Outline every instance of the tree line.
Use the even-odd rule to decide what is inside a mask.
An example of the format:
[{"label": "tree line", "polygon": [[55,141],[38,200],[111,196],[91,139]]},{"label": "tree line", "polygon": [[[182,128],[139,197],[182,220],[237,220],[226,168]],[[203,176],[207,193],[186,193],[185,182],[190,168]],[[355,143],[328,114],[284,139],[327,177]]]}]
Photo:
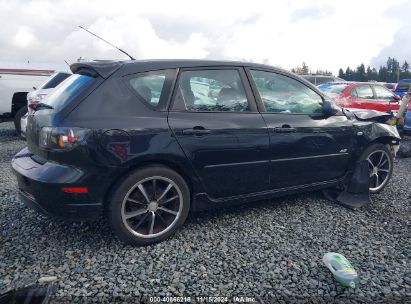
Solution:
[{"label": "tree line", "polygon": [[347,67],[345,71],[340,67],[338,77],[342,78],[348,81],[378,81],[383,82],[394,83],[398,82],[398,80],[406,78],[411,78],[411,74],[410,67],[409,63],[405,60],[401,65],[399,61],[394,58],[388,57],[387,61],[385,66],[380,66],[378,70],[369,66],[365,67],[363,63],[354,69]]},{"label": "tree line", "polygon": [[311,70],[305,62],[303,62],[301,67],[296,67],[291,69],[291,73],[292,72],[296,74],[303,75],[313,74],[321,75],[332,76],[332,72],[327,70],[317,70],[314,74]]}]

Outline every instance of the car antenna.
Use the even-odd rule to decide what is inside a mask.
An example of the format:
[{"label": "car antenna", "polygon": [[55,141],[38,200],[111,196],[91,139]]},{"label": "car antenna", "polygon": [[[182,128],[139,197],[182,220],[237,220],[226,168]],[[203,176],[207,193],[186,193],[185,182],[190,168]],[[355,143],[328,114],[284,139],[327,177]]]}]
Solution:
[{"label": "car antenna", "polygon": [[81,25],[78,27],[86,31],[96,37],[110,45],[126,55],[132,60],[137,60],[129,54],[123,50],[117,47],[111,43],[102,38],[97,35],[86,29],[82,26]]}]

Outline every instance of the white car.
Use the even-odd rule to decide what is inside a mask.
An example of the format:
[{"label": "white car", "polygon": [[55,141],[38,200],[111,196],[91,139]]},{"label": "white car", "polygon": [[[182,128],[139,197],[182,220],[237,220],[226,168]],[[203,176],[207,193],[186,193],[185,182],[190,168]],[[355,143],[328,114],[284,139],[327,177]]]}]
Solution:
[{"label": "white car", "polygon": [[27,122],[27,115],[35,108],[36,104],[40,103],[45,96],[49,94],[52,90],[70,76],[71,76],[71,73],[65,72],[56,72],[52,75],[42,84],[35,90],[28,93],[27,98],[28,113],[26,112],[24,116],[21,117],[20,122],[20,132],[21,130],[20,136],[25,137]]}]

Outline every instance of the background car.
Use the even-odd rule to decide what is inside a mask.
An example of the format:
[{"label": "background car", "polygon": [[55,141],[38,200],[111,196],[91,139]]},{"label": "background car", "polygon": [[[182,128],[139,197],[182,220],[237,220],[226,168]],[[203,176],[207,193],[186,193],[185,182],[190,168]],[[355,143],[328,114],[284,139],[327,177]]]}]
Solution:
[{"label": "background car", "polygon": [[403,79],[399,81],[394,92],[395,92],[395,94],[401,97],[408,91],[411,84],[411,79]]},{"label": "background car", "polygon": [[400,97],[398,96],[381,84],[369,82],[337,82],[333,83],[328,83],[320,85],[318,88],[335,101],[339,106],[347,108],[354,108],[375,110],[384,112],[393,111],[397,111],[399,108],[399,103]]},{"label": "background car", "polygon": [[382,83],[382,85],[383,85],[388,89],[394,92],[397,85],[397,83]]},{"label": "background car", "polygon": [[42,83],[54,72],[54,70],[48,69],[18,68],[0,68],[0,122],[7,121],[14,121],[16,131],[20,134],[20,123],[21,119],[27,112],[27,93]]},{"label": "background car", "polygon": [[[347,111],[336,107],[314,86],[296,75],[270,66],[243,62],[192,60],[169,60],[123,61],[78,63],[71,65],[72,75],[48,95],[44,102],[39,103],[28,117],[27,130],[27,147],[16,154],[12,161],[12,166],[18,180],[20,198],[27,205],[45,214],[72,219],[90,219],[105,215],[113,230],[120,239],[133,245],[144,245],[164,240],[173,234],[184,222],[189,212],[254,201],[292,193],[342,186],[349,180],[358,163],[369,167],[369,172],[365,171],[365,190],[375,193],[382,191],[392,176],[393,157],[400,140],[397,130],[393,127],[377,123],[372,117],[388,114]],[[363,130],[364,125],[360,120],[367,120],[365,136],[357,137],[357,131]]]},{"label": "background car", "polygon": [[321,75],[311,74],[309,75],[298,75],[300,76],[313,84],[317,86],[325,83],[334,82],[341,82],[345,81],[344,79],[337,77],[333,76]]},{"label": "background car", "polygon": [[27,112],[22,116],[20,120],[20,131],[16,127],[17,132],[24,138],[25,137],[27,122],[27,113],[31,113],[36,104],[40,103],[45,96],[46,96],[57,86],[71,75],[71,73],[65,72],[56,72],[52,75],[43,83],[35,90],[28,93],[27,96]]}]

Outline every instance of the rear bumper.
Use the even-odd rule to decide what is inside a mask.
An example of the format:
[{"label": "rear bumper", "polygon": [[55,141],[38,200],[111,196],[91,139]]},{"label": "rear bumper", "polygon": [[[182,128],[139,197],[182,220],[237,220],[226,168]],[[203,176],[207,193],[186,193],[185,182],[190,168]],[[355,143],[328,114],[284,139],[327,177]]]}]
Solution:
[{"label": "rear bumper", "polygon": [[88,180],[83,172],[77,168],[62,165],[48,162],[40,163],[34,160],[32,154],[25,148],[17,154],[12,161],[12,167],[18,181],[19,197],[24,204],[40,213],[50,216],[69,219],[78,219],[82,220],[95,218],[100,216],[102,212],[102,203],[93,197],[88,193],[67,193],[62,190],[63,187],[73,187],[86,186],[93,189],[94,185],[85,184]]}]

